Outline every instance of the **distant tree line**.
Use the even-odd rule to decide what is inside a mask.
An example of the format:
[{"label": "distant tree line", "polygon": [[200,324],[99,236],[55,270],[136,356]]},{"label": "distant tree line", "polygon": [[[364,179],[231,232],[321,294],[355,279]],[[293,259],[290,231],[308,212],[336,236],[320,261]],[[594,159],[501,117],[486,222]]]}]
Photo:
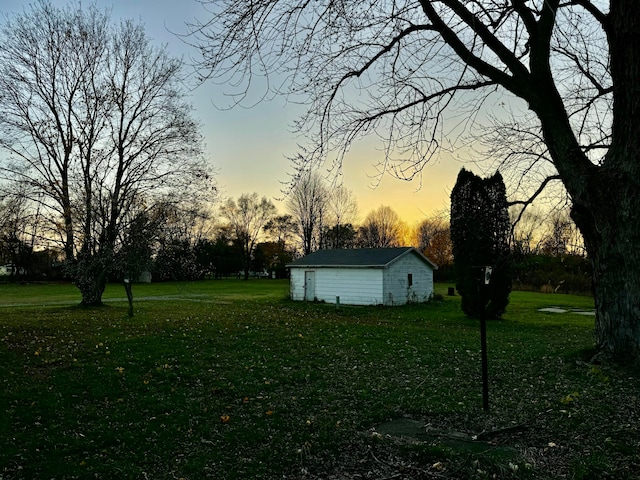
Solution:
[{"label": "distant tree line", "polygon": [[[302,195],[287,197],[284,213],[279,212],[271,201],[254,193],[220,201],[198,202],[191,204],[167,204],[148,213],[138,240],[128,243],[137,245],[130,256],[136,260],[123,263],[109,275],[110,281],[121,281],[123,277],[139,278],[142,271],[149,272],[154,281],[265,277],[286,278],[286,265],[295,258],[318,249],[414,246],[437,265],[435,281],[456,282],[448,212],[441,212],[409,226],[390,206],[382,205],[370,211],[359,222],[357,200],[351,191],[343,187],[329,189],[324,179],[316,176],[313,202],[304,201]],[[513,288],[538,291],[590,293],[590,270],[578,232],[565,211],[560,210],[549,215],[533,209],[523,216],[511,231],[509,245],[513,261]],[[5,278],[15,280],[72,279],[64,268],[64,252],[53,236],[49,237],[36,205],[18,192],[5,193],[0,202],[0,265],[4,266]]]}]

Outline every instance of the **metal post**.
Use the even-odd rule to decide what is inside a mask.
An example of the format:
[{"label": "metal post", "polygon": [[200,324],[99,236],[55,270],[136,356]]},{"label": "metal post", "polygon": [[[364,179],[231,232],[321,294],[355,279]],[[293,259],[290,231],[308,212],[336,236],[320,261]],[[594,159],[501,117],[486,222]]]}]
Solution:
[{"label": "metal post", "polygon": [[483,306],[480,320],[481,340],[481,348],[482,376],[483,390],[482,394],[483,402],[483,410],[488,411],[489,407],[488,375],[487,343],[486,325],[487,321],[486,318],[485,307]]},{"label": "metal post", "polygon": [[489,408],[488,366],[487,343],[487,315],[486,308],[490,291],[490,284],[493,267],[489,266],[484,266],[480,267],[474,267],[479,269],[480,274],[477,278],[478,282],[478,287],[479,299],[481,303],[480,316],[481,356],[482,392],[483,406],[483,410],[488,412]]}]

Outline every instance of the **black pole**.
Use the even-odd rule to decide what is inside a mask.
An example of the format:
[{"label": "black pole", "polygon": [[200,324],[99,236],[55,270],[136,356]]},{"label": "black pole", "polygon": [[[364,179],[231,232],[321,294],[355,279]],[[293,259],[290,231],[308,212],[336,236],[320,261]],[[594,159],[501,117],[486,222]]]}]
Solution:
[{"label": "black pole", "polygon": [[477,279],[478,296],[480,303],[480,319],[481,353],[482,392],[483,404],[483,410],[488,412],[489,408],[488,373],[487,342],[487,312],[486,308],[489,300],[490,289],[490,283],[492,271],[492,267],[487,266],[476,267],[479,272]]},{"label": "black pole", "polygon": [[489,406],[488,376],[487,344],[486,325],[486,319],[485,306],[483,306],[480,320],[481,342],[481,361],[483,390],[482,394],[483,400],[483,410],[488,412]]}]

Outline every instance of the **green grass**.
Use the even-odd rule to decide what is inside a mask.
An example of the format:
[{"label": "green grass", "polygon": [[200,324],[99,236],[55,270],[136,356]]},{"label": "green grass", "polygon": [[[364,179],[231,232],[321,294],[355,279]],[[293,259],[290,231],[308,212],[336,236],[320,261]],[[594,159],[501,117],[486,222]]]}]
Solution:
[{"label": "green grass", "polygon": [[[459,313],[459,297],[447,297],[429,304],[390,308],[296,303],[287,300],[287,282],[259,280],[134,285],[135,317],[129,320],[122,286],[110,285],[105,294],[106,308],[76,309],[79,296],[71,285],[0,285],[0,446],[0,479],[67,478],[197,479],[296,478],[361,478],[370,471],[376,477],[411,478],[636,478],[640,443],[638,403],[640,380],[633,370],[586,364],[583,353],[593,344],[593,317],[540,313],[537,308],[551,306],[593,308],[591,298],[514,292],[505,319],[488,323],[491,411],[481,410],[480,363],[478,324]],[[430,442],[416,443],[375,435],[371,429],[383,421],[405,417],[417,419],[439,434]],[[457,432],[488,437],[483,449],[459,447],[450,437]]]},{"label": "green grass", "polygon": [[[214,302],[241,301],[250,296],[252,300],[270,298],[274,300],[280,300],[287,295],[286,287],[280,282],[261,281],[259,287],[247,292],[244,287],[247,282],[231,280],[215,282],[215,292],[212,292],[212,282],[172,282],[148,284],[137,284],[133,286],[134,299],[143,301],[160,299],[169,300],[175,297],[185,300],[197,300],[201,299]],[[80,303],[81,297],[77,288],[68,283],[62,283],[28,284],[24,285],[7,283],[0,285],[0,308],[5,307],[48,305],[76,305]],[[126,303],[126,294],[122,285],[116,284],[108,284],[102,299],[108,304],[118,300]]]}]

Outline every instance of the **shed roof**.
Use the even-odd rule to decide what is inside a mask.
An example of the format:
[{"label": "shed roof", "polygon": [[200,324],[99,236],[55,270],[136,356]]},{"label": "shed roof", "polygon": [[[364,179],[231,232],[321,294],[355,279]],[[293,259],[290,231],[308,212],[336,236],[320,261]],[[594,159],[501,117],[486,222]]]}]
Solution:
[{"label": "shed roof", "polygon": [[396,247],[394,248],[373,248],[351,249],[333,249],[319,250],[295,261],[288,265],[288,267],[309,267],[326,268],[333,267],[356,268],[383,268],[402,257],[413,253],[433,269],[437,269],[437,266],[413,247]]}]

